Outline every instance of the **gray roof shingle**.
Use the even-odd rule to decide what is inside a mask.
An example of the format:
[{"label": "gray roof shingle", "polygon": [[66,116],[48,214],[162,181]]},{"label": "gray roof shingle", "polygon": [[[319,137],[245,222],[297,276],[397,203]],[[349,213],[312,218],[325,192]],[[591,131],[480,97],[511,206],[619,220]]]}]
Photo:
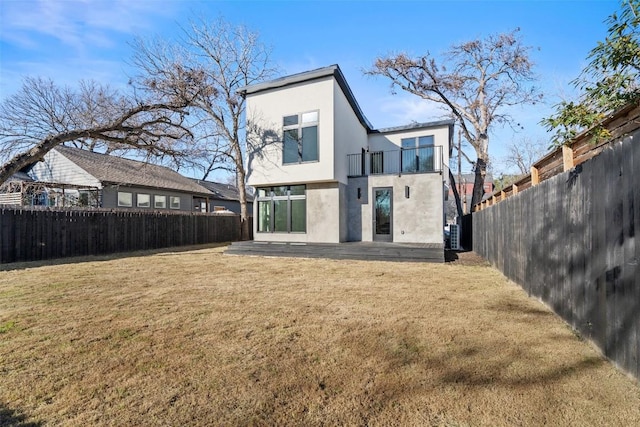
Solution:
[{"label": "gray roof shingle", "polygon": [[139,186],[179,191],[210,196],[211,192],[192,180],[166,167],[89,151],[71,147],[57,146],[55,150],[103,183]]},{"label": "gray roof shingle", "polygon": [[[235,201],[239,201],[239,193],[237,187],[227,184],[213,182],[209,181],[193,180],[198,184],[206,188],[214,194],[214,198],[221,200]],[[247,192],[247,202],[253,202],[253,196]]]}]

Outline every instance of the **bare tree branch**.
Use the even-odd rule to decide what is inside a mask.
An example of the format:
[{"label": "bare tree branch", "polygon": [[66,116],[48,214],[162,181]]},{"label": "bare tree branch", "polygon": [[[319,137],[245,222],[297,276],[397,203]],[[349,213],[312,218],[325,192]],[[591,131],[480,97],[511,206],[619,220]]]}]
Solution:
[{"label": "bare tree branch", "polygon": [[376,59],[372,68],[366,74],[384,76],[390,80],[392,89],[398,87],[425,100],[444,105],[460,127],[465,138],[475,148],[477,159],[474,163],[476,175],[472,203],[477,203],[482,199],[484,178],[489,160],[489,131],[497,124],[510,124],[512,119],[504,109],[510,106],[536,102],[542,98],[535,86],[529,84],[534,80],[533,65],[529,58],[529,48],[522,45],[518,36],[518,29],[509,33],[496,35],[455,45],[438,62],[429,54],[413,58],[404,53]]},{"label": "bare tree branch", "polygon": [[175,143],[191,138],[191,131],[183,124],[186,116],[185,109],[191,101],[186,97],[168,99],[151,102],[122,95],[116,91],[93,82],[80,82],[78,90],[55,85],[51,80],[39,78],[26,78],[20,90],[0,104],[0,133],[1,159],[4,163],[0,168],[0,185],[16,172],[34,162],[42,160],[43,156],[57,145],[72,142],[84,148],[95,149],[102,144],[106,152],[126,147],[141,150],[151,156],[180,155]]},{"label": "bare tree branch", "polygon": [[[244,161],[246,150],[246,133],[242,123],[245,112],[245,99],[238,93],[238,89],[264,80],[272,76],[275,71],[270,65],[270,50],[259,41],[258,35],[241,26],[234,27],[221,19],[212,22],[203,19],[191,22],[189,28],[184,28],[181,40],[174,42],[138,39],[134,43],[135,54],[132,61],[143,73],[135,81],[140,86],[155,91],[160,97],[184,95],[192,97],[193,101],[190,105],[191,119],[199,124],[193,129],[198,150],[194,151],[193,166],[198,166],[205,178],[216,168],[234,171],[237,179],[243,224],[247,225],[246,186],[246,167]],[[182,84],[186,75],[189,79],[188,85]]]}]

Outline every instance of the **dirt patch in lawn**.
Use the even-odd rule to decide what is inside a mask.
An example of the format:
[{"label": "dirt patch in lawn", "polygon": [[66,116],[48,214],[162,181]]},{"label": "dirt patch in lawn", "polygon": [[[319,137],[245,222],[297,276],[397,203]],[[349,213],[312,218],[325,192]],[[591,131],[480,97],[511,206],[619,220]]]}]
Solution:
[{"label": "dirt patch in lawn", "polygon": [[27,265],[0,272],[0,424],[11,426],[14,422],[74,425],[567,425],[640,425],[640,388],[580,339],[555,315],[487,265],[399,263],[227,256],[218,248],[46,266]]},{"label": "dirt patch in lawn", "polygon": [[470,266],[490,266],[489,262],[476,253],[471,251],[458,252],[458,251],[445,250],[445,262],[450,264]]}]

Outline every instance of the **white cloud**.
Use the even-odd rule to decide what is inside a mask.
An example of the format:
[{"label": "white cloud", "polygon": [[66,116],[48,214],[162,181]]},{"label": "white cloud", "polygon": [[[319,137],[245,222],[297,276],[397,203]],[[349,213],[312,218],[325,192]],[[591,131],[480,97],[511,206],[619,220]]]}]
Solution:
[{"label": "white cloud", "polygon": [[38,47],[42,37],[55,40],[77,51],[83,51],[91,47],[110,47],[114,45],[113,35],[134,34],[151,27],[158,16],[171,17],[172,2],[138,1],[128,1],[124,0],[108,1],[70,0],[66,1],[44,0],[35,1],[10,1],[2,3],[2,25],[1,38],[24,48],[31,49]]}]

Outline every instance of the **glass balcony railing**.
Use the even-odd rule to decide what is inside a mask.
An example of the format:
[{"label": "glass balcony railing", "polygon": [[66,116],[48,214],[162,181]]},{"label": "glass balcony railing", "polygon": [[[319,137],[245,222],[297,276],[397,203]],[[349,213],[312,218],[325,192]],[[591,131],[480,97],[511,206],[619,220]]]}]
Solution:
[{"label": "glass balcony railing", "polygon": [[369,151],[357,154],[353,154],[347,155],[348,167],[348,176],[353,177],[373,175],[392,174],[425,173],[441,172],[443,170],[442,157],[442,146],[427,146],[423,147],[406,149],[401,149],[390,151]]}]

